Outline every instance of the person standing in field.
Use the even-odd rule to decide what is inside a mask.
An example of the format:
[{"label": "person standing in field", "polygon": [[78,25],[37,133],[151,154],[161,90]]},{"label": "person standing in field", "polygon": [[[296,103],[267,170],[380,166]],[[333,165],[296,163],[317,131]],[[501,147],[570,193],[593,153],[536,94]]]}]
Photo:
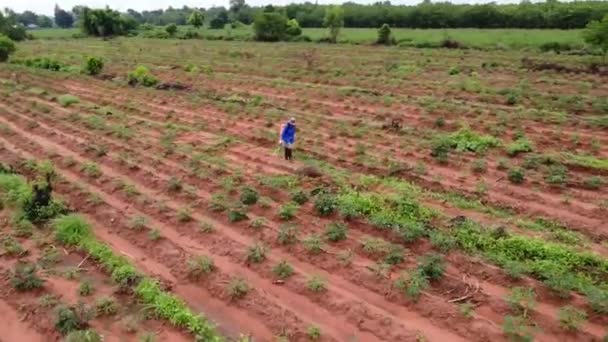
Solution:
[{"label": "person standing in field", "polygon": [[285,160],[292,160],[293,147],[295,142],[296,127],[295,122],[295,118],[291,118],[289,121],[281,126],[280,135],[280,139],[279,143],[284,147],[284,156]]}]

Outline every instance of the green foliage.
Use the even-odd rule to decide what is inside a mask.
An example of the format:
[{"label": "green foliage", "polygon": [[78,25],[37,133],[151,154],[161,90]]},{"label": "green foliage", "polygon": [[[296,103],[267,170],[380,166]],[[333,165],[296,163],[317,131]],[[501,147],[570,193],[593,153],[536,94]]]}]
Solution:
[{"label": "green foliage", "polygon": [[75,214],[68,215],[65,215],[58,218],[52,223],[55,231],[55,238],[60,242],[66,245],[78,245],[82,240],[91,236],[91,227],[82,216]]},{"label": "green foliage", "polygon": [[178,29],[177,25],[175,23],[171,23],[165,27],[165,31],[171,36],[174,36]]},{"label": "green foliage", "polygon": [[290,277],[294,272],[293,268],[287,261],[283,260],[278,263],[278,264],[274,266],[272,270],[273,274],[280,279],[286,279]]},{"label": "green foliage", "polygon": [[63,107],[68,107],[72,105],[80,102],[80,99],[74,95],[66,94],[58,97],[57,100]]},{"label": "green foliage", "polygon": [[74,306],[60,305],[55,310],[55,314],[54,325],[56,330],[65,335],[73,331],[81,330],[88,327],[88,321],[93,318],[93,312],[86,308],[82,302]]},{"label": "green foliage", "polygon": [[98,57],[90,57],[90,56],[85,59],[85,62],[83,68],[83,72],[88,75],[96,75],[100,74],[104,66],[104,64],[103,59],[102,59]]},{"label": "green foliage", "polygon": [[472,164],[472,171],[476,173],[485,173],[487,169],[486,163],[485,160],[481,159],[476,159]]},{"label": "green foliage", "polygon": [[608,290],[603,289],[596,287],[590,286],[584,290],[586,296],[590,306],[594,312],[601,314],[608,314]]},{"label": "green foliage", "polygon": [[240,199],[243,204],[247,205],[251,205],[255,204],[258,200],[259,196],[258,192],[254,189],[250,187],[244,187],[241,191]]},{"label": "green foliage", "polygon": [[592,176],[586,179],[585,179],[583,185],[584,183],[585,188],[592,190],[596,190],[600,188],[606,184],[605,180],[602,177],[598,176]]},{"label": "green foliage", "polygon": [[278,213],[279,217],[283,220],[290,220],[294,218],[296,212],[299,208],[300,207],[296,204],[291,202],[288,202],[279,207],[279,211]]},{"label": "green foliage", "polygon": [[102,342],[103,338],[100,334],[95,331],[90,329],[84,330],[75,330],[70,332],[65,338],[65,342]]},{"label": "green foliage", "polygon": [[241,205],[236,205],[232,207],[231,207],[228,213],[228,217],[230,222],[238,222],[249,219],[246,213],[246,208]]},{"label": "green foliage", "polygon": [[191,257],[187,262],[187,267],[189,276],[197,279],[206,274],[212,273],[215,269],[215,265],[213,260],[211,257],[202,255],[203,256],[199,256]]},{"label": "green foliage", "polygon": [[0,252],[0,255],[19,256],[25,254],[27,251],[23,248],[19,242],[12,237],[10,236],[5,236],[0,240],[2,249],[1,247],[2,252]]},{"label": "green foliage", "polygon": [[301,205],[305,204],[308,200],[309,199],[307,194],[303,191],[301,190],[300,190],[293,192],[291,195],[291,200],[295,203],[299,205]]},{"label": "green foliage", "polygon": [[534,341],[534,335],[536,331],[536,327],[530,324],[525,317],[517,316],[511,316],[509,315],[504,317],[503,330],[504,334],[511,340],[513,341],[530,342]]},{"label": "green foliage", "polygon": [[37,273],[37,268],[35,264],[30,263],[18,262],[10,273],[9,279],[11,286],[15,289],[19,291],[26,291],[38,288],[42,286],[45,281],[39,277]]},{"label": "green foliage", "polygon": [[521,183],[525,180],[525,176],[524,169],[518,167],[514,167],[509,170],[509,171],[507,176],[509,181],[515,184],[519,184]]},{"label": "green foliage", "polygon": [[84,7],[79,15],[79,21],[81,29],[84,34],[93,36],[104,37],[119,35],[124,35],[136,28],[137,22],[133,19],[122,15],[117,11],[109,9],[111,8],[99,9],[91,9]]},{"label": "green foliage", "polygon": [[294,17],[293,19],[291,19],[287,20],[285,33],[290,37],[294,37],[299,36],[302,34],[302,30],[298,22]]},{"label": "green foliage", "polygon": [[115,299],[111,297],[102,297],[96,299],[95,304],[95,308],[97,316],[110,316],[116,314],[118,310],[118,305]]},{"label": "green foliage", "polygon": [[188,24],[193,26],[198,29],[199,28],[203,26],[204,22],[204,17],[203,13],[197,10],[194,10],[190,15],[187,20]]},{"label": "green foliage", "polygon": [[296,226],[290,225],[281,225],[280,229],[279,230],[277,239],[280,244],[283,245],[289,245],[294,243],[298,241],[297,233],[298,235],[298,230]]},{"label": "green foliage", "polygon": [[149,69],[144,66],[140,65],[133,71],[128,73],[127,78],[128,83],[133,86],[140,85],[146,87],[150,87],[154,86],[158,83],[158,79],[151,73]]},{"label": "green foliage", "polygon": [[255,40],[262,41],[278,41],[285,38],[287,27],[287,18],[283,14],[276,12],[261,12],[256,17],[253,26]]},{"label": "green foliage", "polygon": [[13,54],[16,50],[14,42],[8,37],[0,33],[0,62],[6,62],[11,54]]},{"label": "green foliage", "polygon": [[309,339],[312,341],[317,341],[321,339],[321,331],[319,327],[315,326],[309,326],[307,330],[307,334]]},{"label": "green foliage", "polygon": [[305,248],[309,253],[314,254],[318,254],[322,252],[324,247],[324,244],[322,239],[320,235],[316,234],[311,234],[303,239],[302,242]]},{"label": "green foliage", "polygon": [[419,264],[417,268],[418,272],[423,275],[430,280],[437,280],[441,278],[445,270],[445,263],[442,255],[436,254],[427,254],[419,259]]},{"label": "green foliage", "polygon": [[78,294],[82,296],[87,296],[91,295],[94,291],[94,289],[93,285],[90,281],[86,280],[82,282],[81,282],[78,289]]},{"label": "green foliage", "polygon": [[323,25],[329,29],[329,38],[331,43],[336,43],[339,34],[341,29],[344,25],[344,9],[340,6],[328,6],[325,10],[325,16],[323,21]]},{"label": "green foliage", "polygon": [[216,331],[214,326],[203,317],[196,315],[189,310],[187,305],[181,300],[169,293],[163,291],[160,287],[157,281],[150,279],[143,279],[135,289],[135,294],[146,304],[153,310],[157,317],[169,320],[174,326],[185,329],[195,336],[195,340],[214,342],[220,342],[224,340]]},{"label": "green foliage", "polygon": [[568,305],[559,309],[558,316],[561,327],[569,331],[577,331],[587,319],[587,314],[583,311],[576,308],[570,305]]},{"label": "green foliage", "polygon": [[346,224],[342,223],[330,223],[327,227],[324,234],[327,240],[332,242],[336,242],[341,241],[346,239],[347,237],[348,228]]},{"label": "green foliage", "polygon": [[389,25],[385,23],[378,29],[378,38],[377,36],[376,44],[385,45],[393,45],[395,41],[391,34],[391,30]]},{"label": "green foliage", "polygon": [[247,251],[247,261],[251,263],[259,263],[263,262],[266,258],[266,254],[268,249],[264,244],[257,243],[252,246],[249,247]]},{"label": "green foliage", "polygon": [[514,234],[505,236],[498,236],[489,230],[470,220],[464,220],[463,222],[456,224],[452,232],[460,247],[470,253],[480,254],[501,265],[511,262],[517,262],[522,264],[530,275],[542,280],[568,273],[575,277],[574,285],[576,290],[587,293],[591,283],[598,283],[608,275],[608,262],[594,254],[586,252],[579,252],[572,248],[559,244],[548,242],[543,239]]},{"label": "green foliage", "polygon": [[461,152],[465,151],[469,151],[478,153],[482,153],[486,151],[490,148],[496,147],[500,145],[500,140],[492,136],[484,135],[480,135],[466,127],[454,133],[449,136],[450,142],[451,140],[452,147]]},{"label": "green foliage", "polygon": [[102,173],[99,167],[96,163],[92,162],[84,162],[81,167],[81,171],[86,175],[89,177],[94,178],[99,178],[102,174]]},{"label": "green foliage", "polygon": [[545,178],[546,182],[552,185],[562,185],[568,182],[568,172],[567,168],[562,165],[556,164],[558,165],[553,165],[549,167],[549,171]]},{"label": "green foliage", "polygon": [[248,284],[245,280],[241,279],[233,279],[228,285],[228,291],[227,291],[230,298],[234,300],[242,298],[249,292],[250,288]]},{"label": "green foliage", "polygon": [[604,58],[604,62],[606,56],[608,53],[608,14],[605,14],[601,21],[593,21],[588,23],[583,33],[584,40],[588,43],[602,51]]},{"label": "green foliage", "polygon": [[337,207],[337,201],[335,196],[329,193],[321,192],[316,196],[314,204],[314,208],[319,216],[329,216],[334,212]]},{"label": "green foliage", "polygon": [[520,137],[506,147],[506,152],[510,157],[514,157],[521,153],[532,152],[534,148],[533,149],[533,145],[527,138],[523,137]]},{"label": "green foliage", "polygon": [[429,281],[428,277],[421,272],[417,270],[408,275],[403,272],[395,281],[394,286],[398,289],[403,292],[406,297],[416,302],[419,298],[423,291],[429,287]]},{"label": "green foliage", "polygon": [[524,317],[528,317],[528,313],[533,310],[534,310],[537,304],[536,299],[536,295],[533,289],[529,288],[518,287],[514,287],[509,295],[505,299],[511,308],[515,313],[520,314]]},{"label": "green foliage", "polygon": [[28,67],[48,70],[55,71],[66,71],[70,68],[62,63],[56,60],[51,59],[47,57],[37,57],[37,58],[14,60],[12,60],[11,63],[24,65]]},{"label": "green foliage", "polygon": [[312,277],[308,279],[306,284],[309,290],[310,290],[317,293],[326,291],[326,283],[325,279],[320,276],[316,275],[313,275]]}]

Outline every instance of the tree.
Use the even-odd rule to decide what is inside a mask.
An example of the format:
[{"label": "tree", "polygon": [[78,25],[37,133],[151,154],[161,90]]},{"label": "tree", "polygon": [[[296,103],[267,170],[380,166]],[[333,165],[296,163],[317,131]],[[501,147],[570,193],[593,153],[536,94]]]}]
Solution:
[{"label": "tree", "polygon": [[606,61],[606,56],[608,53],[608,14],[600,21],[593,21],[588,24],[586,28],[583,32],[583,35],[585,42],[601,50],[603,55],[602,62],[605,63]]},{"label": "tree", "polygon": [[392,43],[391,30],[389,25],[385,23],[378,30],[378,37],[376,43],[378,44],[387,45],[391,45]]},{"label": "tree", "polygon": [[257,15],[253,25],[255,39],[259,41],[278,41],[284,38],[287,27],[287,18],[278,12],[262,12]]},{"label": "tree", "polygon": [[187,22],[188,24],[193,26],[198,29],[199,28],[203,26],[204,22],[204,15],[199,11],[197,10],[192,12],[188,18]]},{"label": "tree", "polygon": [[0,62],[4,62],[8,60],[10,54],[14,53],[16,49],[15,50],[15,45],[13,41],[11,39],[4,35],[0,34]]},{"label": "tree", "polygon": [[301,27],[296,19],[291,19],[287,21],[286,25],[286,34],[293,37],[293,36],[297,36],[301,35],[302,31]]},{"label": "tree", "polygon": [[18,17],[17,21],[22,24],[26,26],[31,25],[37,25],[38,21],[38,15],[31,11],[24,11],[23,13],[17,16]]},{"label": "tree", "polygon": [[54,12],[55,16],[55,21],[56,25],[62,28],[68,28],[72,27],[74,22],[74,18],[72,14],[62,9],[57,5],[56,4]]},{"label": "tree", "polygon": [[172,23],[172,24],[167,25],[165,29],[167,33],[171,36],[175,35],[176,31],[177,33],[178,28],[176,24]]},{"label": "tree", "polygon": [[228,15],[228,11],[224,8],[222,7],[218,9],[217,10],[215,17],[211,20],[210,24],[210,28],[213,29],[223,29],[228,22],[229,20]]},{"label": "tree", "polygon": [[6,18],[0,10],[0,35],[5,35],[10,39],[14,41],[21,41],[27,38],[25,27],[21,24],[17,22],[17,17],[15,13],[6,9]]},{"label": "tree", "polygon": [[49,17],[44,15],[40,15],[37,19],[37,25],[42,28],[51,28],[53,25],[53,20]]},{"label": "tree", "polygon": [[344,25],[344,10],[339,6],[330,6],[326,8],[324,22],[324,26],[329,29],[330,36],[330,40],[332,43],[336,43],[340,30]]},{"label": "tree", "polygon": [[91,9],[84,7],[80,15],[80,25],[83,32],[88,35],[104,37],[118,35],[123,35],[137,27],[137,22],[133,19],[129,17],[123,17],[118,11],[114,11],[108,8],[104,9]]},{"label": "tree", "polygon": [[243,8],[246,6],[245,0],[231,0],[229,1],[230,7],[230,11],[236,14],[237,13]]}]

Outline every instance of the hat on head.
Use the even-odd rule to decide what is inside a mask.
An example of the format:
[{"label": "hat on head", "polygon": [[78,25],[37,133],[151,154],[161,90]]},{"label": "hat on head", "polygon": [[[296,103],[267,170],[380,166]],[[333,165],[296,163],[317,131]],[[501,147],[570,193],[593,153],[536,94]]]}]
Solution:
[{"label": "hat on head", "polygon": [[291,117],[289,121],[292,123],[296,123],[294,122],[296,121],[294,117]]}]

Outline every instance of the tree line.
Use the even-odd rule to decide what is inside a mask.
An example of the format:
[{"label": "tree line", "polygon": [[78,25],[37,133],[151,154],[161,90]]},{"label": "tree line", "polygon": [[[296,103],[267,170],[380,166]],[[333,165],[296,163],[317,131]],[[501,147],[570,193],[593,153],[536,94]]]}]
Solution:
[{"label": "tree line", "polygon": [[[602,19],[608,12],[608,1],[589,0],[585,1],[563,2],[552,0],[536,3],[525,0],[518,4],[453,4],[449,2],[433,2],[426,0],[414,6],[394,5],[388,1],[365,5],[347,2],[340,6],[344,10],[344,27],[377,28],[386,23],[392,27],[415,28],[543,28],[566,29],[582,28],[592,21]],[[230,7],[195,8],[189,7],[161,9],[141,12],[131,9],[120,15],[135,23],[165,26],[170,24],[187,25],[188,19],[193,12],[199,12],[203,15],[206,25],[212,28],[221,28],[229,22],[239,22],[247,25],[252,24],[257,16],[270,12],[278,12],[290,19],[295,19],[301,27],[323,27],[328,5],[321,5],[308,2],[283,6],[250,6],[243,0],[230,0]],[[15,21],[26,26],[32,24],[47,28],[54,23],[59,27],[73,27],[84,7],[76,6],[71,11],[62,9],[56,6],[53,20],[49,17],[27,11],[20,14],[7,10],[6,17],[13,17]]]}]

